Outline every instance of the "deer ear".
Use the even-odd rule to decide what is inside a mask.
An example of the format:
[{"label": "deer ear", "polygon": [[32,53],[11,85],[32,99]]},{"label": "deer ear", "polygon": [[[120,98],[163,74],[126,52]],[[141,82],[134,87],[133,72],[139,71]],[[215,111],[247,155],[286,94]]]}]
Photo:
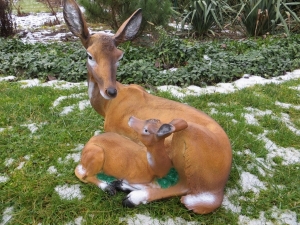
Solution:
[{"label": "deer ear", "polygon": [[186,121],[182,119],[175,119],[173,120],[169,123],[175,127],[175,131],[173,132],[176,132],[184,129],[188,127],[188,125]]},{"label": "deer ear", "polygon": [[142,20],[142,9],[138,9],[122,24],[114,36],[114,37],[116,44],[117,45],[118,45],[123,42],[134,39],[140,27]]},{"label": "deer ear", "polygon": [[90,35],[89,31],[88,30],[86,22],[77,4],[74,0],[64,0],[63,14],[64,18],[65,21],[69,29],[73,34],[81,39],[82,44],[87,48],[86,43]]},{"label": "deer ear", "polygon": [[173,125],[169,124],[162,124],[158,131],[157,132],[157,136],[160,137],[168,135],[168,136],[174,132],[175,131],[175,127]]}]

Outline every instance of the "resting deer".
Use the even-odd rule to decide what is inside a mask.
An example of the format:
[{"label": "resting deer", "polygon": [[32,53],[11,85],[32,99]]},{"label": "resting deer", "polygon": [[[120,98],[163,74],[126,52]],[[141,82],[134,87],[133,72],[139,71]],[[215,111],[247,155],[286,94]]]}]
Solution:
[{"label": "resting deer", "polygon": [[[148,149],[118,134],[109,132],[92,137],[85,146],[83,150],[80,163],[75,170],[75,174],[81,181],[95,184],[104,191],[108,191],[110,194],[114,194],[116,185],[123,190],[135,190],[149,186],[154,187],[159,187],[154,180],[156,178],[162,178],[168,173],[172,166],[171,160],[164,149],[164,141],[166,137],[187,127],[187,122],[176,119],[167,124],[163,124],[158,120],[151,119],[144,121],[139,120],[131,116],[127,124],[136,132],[140,140]],[[123,181],[121,182],[114,182],[110,184],[97,178],[97,174],[102,172]]]},{"label": "resting deer", "polygon": [[[212,165],[207,165],[207,169],[202,167],[204,173],[209,170],[213,170],[213,175],[209,183],[198,183],[205,187],[215,183],[222,194],[229,175],[231,167],[232,155],[230,143],[226,134],[219,124],[206,114],[196,109],[185,104],[154,96],[145,91],[141,86],[135,85],[130,85],[126,86],[116,81],[116,74],[118,62],[122,57],[123,53],[117,46],[121,43],[133,39],[138,31],[142,19],[141,10],[137,10],[133,15],[126,20],[118,30],[115,35],[111,36],[102,33],[90,34],[84,18],[78,6],[74,0],[64,0],[64,18],[71,32],[80,39],[87,52],[88,57],[87,61],[88,79],[88,93],[92,107],[101,115],[105,117],[104,128],[105,132],[113,132],[127,137],[135,142],[139,142],[137,135],[126,123],[131,115],[141,119],[156,118],[165,123],[176,118],[181,118],[190,123],[195,124],[192,136],[188,138],[184,142],[186,146],[197,146],[201,148],[201,152],[208,152],[214,159]],[[171,149],[172,134],[165,141],[165,148],[169,156],[172,154]],[[178,158],[173,157],[172,162]]]},{"label": "resting deer", "polygon": [[[218,208],[222,204],[224,192],[224,185],[227,179],[222,170],[229,166],[230,158],[227,153],[221,150],[223,143],[218,142],[212,133],[204,127],[200,125],[182,120],[183,119],[177,119],[172,121],[164,126],[164,132],[172,132],[177,127],[188,127],[178,132],[174,133],[171,144],[171,151],[169,155],[175,168],[179,175],[179,182],[175,185],[165,189],[152,187],[140,188],[140,190],[130,189],[131,191],[123,201],[123,205],[131,207],[164,198],[175,196],[182,196],[181,201],[188,209],[200,214],[207,214]],[[146,121],[136,119],[131,122],[131,127],[143,127]],[[160,126],[160,120],[153,120],[157,125],[155,126]],[[118,186],[121,190],[123,187],[121,181]],[[144,145],[149,146],[146,142],[141,139]],[[152,145],[158,144],[152,140]],[[126,191],[129,188],[124,185]],[[164,150],[161,146],[160,152]]]}]

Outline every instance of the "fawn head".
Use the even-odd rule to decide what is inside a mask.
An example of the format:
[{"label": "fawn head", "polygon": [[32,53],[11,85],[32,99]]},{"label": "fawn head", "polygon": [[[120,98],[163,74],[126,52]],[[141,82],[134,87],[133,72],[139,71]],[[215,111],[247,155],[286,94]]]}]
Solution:
[{"label": "fawn head", "polygon": [[129,119],[128,124],[131,128],[137,132],[140,141],[146,146],[154,145],[157,142],[171,135],[172,133],[177,132],[184,129],[188,127],[188,125],[186,121],[182,119],[175,119],[173,120],[169,123],[161,123],[161,121],[157,119],[155,119],[141,120],[133,116],[132,115]]}]

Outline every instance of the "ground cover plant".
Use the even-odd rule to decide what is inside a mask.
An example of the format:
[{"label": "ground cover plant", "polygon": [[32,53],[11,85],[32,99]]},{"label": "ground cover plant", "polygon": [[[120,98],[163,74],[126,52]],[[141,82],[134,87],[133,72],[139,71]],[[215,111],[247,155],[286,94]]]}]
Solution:
[{"label": "ground cover plant", "polygon": [[[225,40],[205,42],[192,42],[174,38],[169,36],[160,28],[160,37],[152,47],[144,47],[127,44],[120,46],[126,53],[120,62],[120,66],[118,70],[118,80],[123,83],[138,83],[144,85],[146,84],[154,86],[161,85],[175,85],[182,86],[195,85],[202,86],[224,82],[229,82],[242,77],[244,73],[263,76],[261,77],[278,76],[292,70],[300,67],[299,55],[300,49],[300,35],[293,35],[284,39],[280,39],[272,37],[266,39],[237,41],[229,40]],[[10,40],[0,39],[0,72],[9,75],[17,76],[21,79],[24,78],[36,78],[47,79],[48,75],[61,79],[69,81],[82,81],[86,79],[85,73],[86,53],[84,49],[78,42],[58,43],[46,43],[25,44],[15,39]],[[163,71],[173,67],[178,68],[175,72]],[[156,76],[159,72],[160,76]]]},{"label": "ground cover plant", "polygon": [[16,82],[0,81],[1,96],[0,101],[0,147],[1,151],[0,176],[0,222],[14,224],[126,224],[132,221],[139,221],[166,224],[171,221],[176,224],[246,224],[252,222],[283,224],[296,224],[299,219],[299,185],[300,147],[299,143],[300,127],[299,115],[300,105],[300,80],[298,74],[298,79],[278,84],[258,85],[227,94],[206,94],[176,98],[168,92],[158,92],[157,95],[186,103],[204,111],[217,120],[229,135],[233,149],[233,159],[232,170],[226,190],[225,198],[222,207],[213,213],[205,216],[197,215],[187,211],[180,202],[180,198],[167,199],[130,209],[122,207],[121,201],[125,194],[121,193],[111,197],[93,185],[83,184],[72,174],[78,162],[83,145],[96,133],[102,132],[102,119],[89,105],[86,83],[71,84],[64,82],[58,87],[51,87],[51,82],[34,86],[26,85],[26,81]]}]

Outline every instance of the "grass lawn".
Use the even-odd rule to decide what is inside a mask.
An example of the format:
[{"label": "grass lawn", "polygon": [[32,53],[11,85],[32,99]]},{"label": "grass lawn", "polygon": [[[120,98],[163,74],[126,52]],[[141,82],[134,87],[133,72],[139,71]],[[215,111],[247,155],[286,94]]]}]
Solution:
[{"label": "grass lawn", "polygon": [[50,12],[50,9],[44,4],[35,0],[20,0],[15,3],[15,6],[17,6],[13,8],[13,12],[16,13],[16,8],[20,8],[20,11],[23,13],[35,13],[46,12]]},{"label": "grass lawn", "polygon": [[[265,224],[298,224],[300,220],[300,169],[300,78],[279,84],[258,85],[227,94],[206,94],[196,97],[191,96],[175,100],[184,102],[204,111],[218,121],[229,135],[233,150],[233,161],[232,170],[226,190],[226,195],[222,207],[208,215],[197,215],[186,210],[178,197],[162,200],[130,209],[122,207],[121,202],[126,194],[120,193],[112,197],[93,185],[81,183],[75,176],[73,171],[79,160],[82,147],[96,132],[102,131],[103,120],[88,104],[87,88],[84,84],[68,89],[38,86],[23,88],[21,82],[0,82],[1,97],[0,102],[0,152],[1,156],[0,171],[0,224],[61,224],[125,224],[136,221],[130,224]],[[168,92],[161,92],[157,95],[174,99]]]}]

